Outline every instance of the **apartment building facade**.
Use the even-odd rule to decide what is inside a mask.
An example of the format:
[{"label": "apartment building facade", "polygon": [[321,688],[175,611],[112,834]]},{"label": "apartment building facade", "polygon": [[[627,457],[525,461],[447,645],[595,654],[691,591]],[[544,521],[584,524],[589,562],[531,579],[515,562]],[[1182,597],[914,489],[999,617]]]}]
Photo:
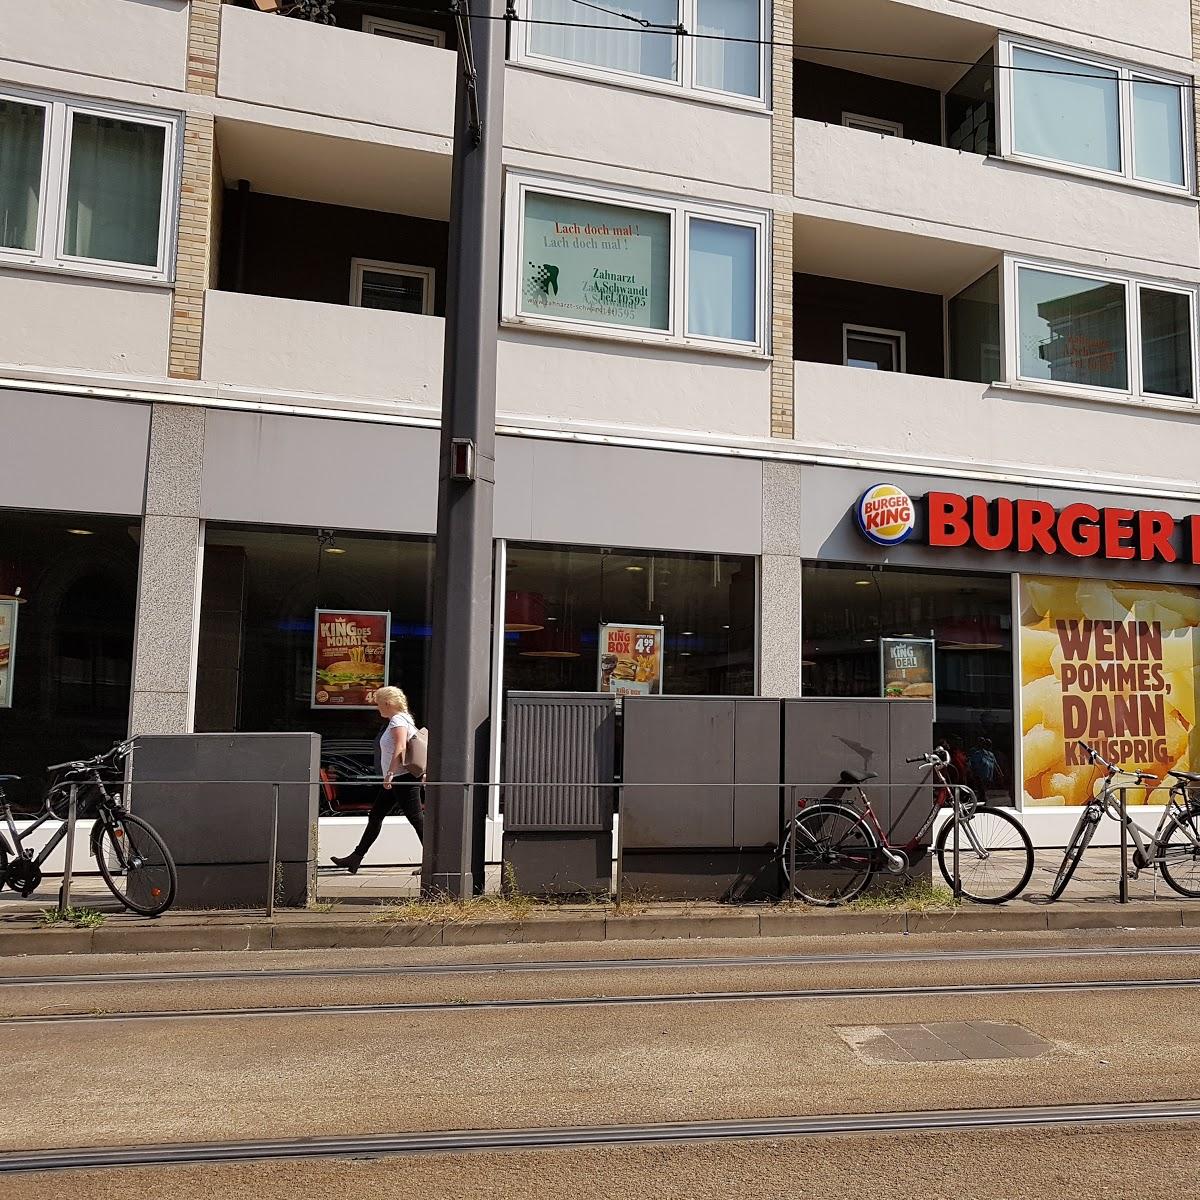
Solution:
[{"label": "apartment building facade", "polygon": [[[1051,826],[1087,787],[1069,744],[1083,736],[1151,768],[1200,763],[1193,640],[1200,620],[1196,295],[1200,272],[1190,0],[1034,2],[1030,0],[645,0],[586,9],[571,0],[522,0],[508,25],[498,372],[493,764],[497,769],[507,689],[596,690],[603,623],[662,627],[662,689],[689,694],[936,695],[939,731],[967,778]],[[388,675],[421,706],[427,684],[456,52],[456,28],[444,5],[352,0],[18,0],[0,35],[0,590],[12,650],[0,696],[4,767],[36,778],[42,765],[131,732],[317,730],[334,752],[372,734],[370,715],[318,684],[314,613],[382,615]]]}]

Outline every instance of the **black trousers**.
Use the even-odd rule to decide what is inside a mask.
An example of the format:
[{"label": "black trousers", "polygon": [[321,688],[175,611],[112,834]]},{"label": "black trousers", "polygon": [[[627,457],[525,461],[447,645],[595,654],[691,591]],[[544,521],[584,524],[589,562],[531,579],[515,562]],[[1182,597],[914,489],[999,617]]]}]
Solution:
[{"label": "black trousers", "polygon": [[420,782],[410,776],[394,778],[390,791],[379,786],[374,797],[363,834],[351,857],[361,860],[379,836],[384,819],[398,808],[413,826],[419,840],[423,841],[422,790]]}]

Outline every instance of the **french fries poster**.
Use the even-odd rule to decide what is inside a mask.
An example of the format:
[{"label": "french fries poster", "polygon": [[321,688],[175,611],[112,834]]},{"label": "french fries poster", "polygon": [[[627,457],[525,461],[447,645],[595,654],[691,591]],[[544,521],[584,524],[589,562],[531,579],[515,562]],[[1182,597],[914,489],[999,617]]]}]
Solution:
[{"label": "french fries poster", "polygon": [[390,612],[330,610],[316,609],[315,616],[313,671],[311,708],[369,708],[374,706],[374,692],[386,683],[390,637]]},{"label": "french fries poster", "polygon": [[662,656],[664,641],[664,626],[657,626],[602,623],[599,628],[598,692],[624,696],[662,694]]},{"label": "french fries poster", "polygon": [[[1196,734],[1197,651],[1200,644],[1200,588],[1041,577],[1020,578],[1021,631],[1020,646],[1025,804],[1037,806],[1077,806],[1087,803],[1098,775],[1077,744],[1083,741],[1120,766],[1163,776],[1168,769],[1192,770],[1200,759],[1200,741]],[[1129,804],[1165,804],[1166,790],[1129,789],[1126,797]]]}]

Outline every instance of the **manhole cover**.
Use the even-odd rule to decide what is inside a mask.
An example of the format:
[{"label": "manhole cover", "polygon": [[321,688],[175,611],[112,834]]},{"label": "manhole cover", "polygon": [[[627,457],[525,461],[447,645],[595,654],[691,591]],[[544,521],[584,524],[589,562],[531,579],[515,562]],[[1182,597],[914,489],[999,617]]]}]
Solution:
[{"label": "manhole cover", "polygon": [[1016,1023],[987,1021],[968,1022],[938,1022],[850,1027],[838,1029],[840,1036],[865,1059],[875,1062],[932,1062],[1027,1058],[1035,1057],[1051,1049],[1052,1044]]}]

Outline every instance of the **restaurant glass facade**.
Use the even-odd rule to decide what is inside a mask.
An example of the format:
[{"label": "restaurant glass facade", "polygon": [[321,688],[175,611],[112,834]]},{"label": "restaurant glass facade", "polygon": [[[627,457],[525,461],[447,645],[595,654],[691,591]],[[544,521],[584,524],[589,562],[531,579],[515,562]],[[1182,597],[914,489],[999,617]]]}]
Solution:
[{"label": "restaurant glass facade", "polygon": [[0,516],[0,614],[5,617],[0,635],[0,771],[23,777],[5,790],[22,808],[39,803],[48,764],[99,753],[126,735],[130,698],[140,530],[138,518],[6,510]]},{"label": "restaurant glass facade", "polygon": [[[806,563],[803,569],[803,636],[802,691],[807,697],[878,697],[884,695],[880,638],[934,639],[935,737],[950,752],[959,776],[990,797],[1014,799],[1014,744],[1012,590],[1010,575],[982,575],[849,564]],[[913,755],[927,748],[913,747]]]}]

